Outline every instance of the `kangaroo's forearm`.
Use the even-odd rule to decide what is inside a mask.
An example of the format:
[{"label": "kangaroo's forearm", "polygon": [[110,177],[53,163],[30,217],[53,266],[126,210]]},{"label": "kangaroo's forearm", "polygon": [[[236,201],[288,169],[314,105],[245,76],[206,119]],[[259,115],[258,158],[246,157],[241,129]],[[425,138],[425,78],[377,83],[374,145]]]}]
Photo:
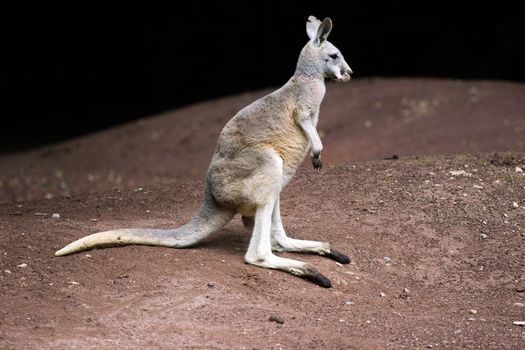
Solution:
[{"label": "kangaroo's forearm", "polygon": [[323,147],[321,140],[317,131],[311,119],[305,119],[300,122],[301,127],[305,133],[308,140],[310,144],[312,157],[320,157],[321,153],[322,153]]},{"label": "kangaroo's forearm", "polygon": [[321,155],[323,148],[323,146],[318,133],[311,118],[306,118],[308,119],[303,119],[300,123],[301,127],[305,133],[308,140],[310,144],[311,150],[311,156],[312,164],[315,169],[319,169],[322,168]]}]

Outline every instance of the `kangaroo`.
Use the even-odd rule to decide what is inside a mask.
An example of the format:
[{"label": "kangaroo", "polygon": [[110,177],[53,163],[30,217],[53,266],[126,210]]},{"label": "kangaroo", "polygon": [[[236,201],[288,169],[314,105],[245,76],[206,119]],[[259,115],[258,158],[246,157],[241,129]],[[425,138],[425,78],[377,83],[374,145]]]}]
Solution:
[{"label": "kangaroo", "polygon": [[147,245],[180,248],[192,246],[227,224],[237,213],[241,214],[244,225],[254,230],[244,259],[246,263],[265,268],[282,270],[327,288],[331,287],[331,281],[309,264],[301,261],[279,257],[273,253],[282,251],[315,253],[345,264],[350,262],[349,257],[334,249],[329,243],[291,238],[286,235],[280,216],[280,192],[290,180],[303,160],[309,148],[313,167],[318,170],[322,167],[321,156],[323,145],[316,129],[320,105],[325,95],[325,79],[332,79],[341,82],[349,81],[353,73],[340,51],[326,39],[332,30],[332,21],[326,17],[322,22],[310,15],[306,24],[306,30],[309,40],[300,53],[295,73],[284,86],[240,110],[225,126],[221,132],[206,176],[204,203],[188,224],[174,229],[121,229],[95,233],[75,241],[56,252],[56,257],[94,248],[127,245]]}]

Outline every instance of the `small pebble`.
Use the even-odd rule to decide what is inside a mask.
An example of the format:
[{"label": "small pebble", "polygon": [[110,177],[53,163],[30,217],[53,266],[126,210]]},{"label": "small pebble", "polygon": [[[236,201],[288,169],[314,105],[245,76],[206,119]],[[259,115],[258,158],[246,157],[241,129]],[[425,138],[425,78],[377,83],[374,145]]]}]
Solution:
[{"label": "small pebble", "polygon": [[335,284],[338,285],[347,285],[348,283],[347,284],[346,280],[338,278],[335,280]]},{"label": "small pebble", "polygon": [[514,302],[514,306],[525,307],[525,304],[520,302],[516,302],[515,304]]},{"label": "small pebble", "polygon": [[460,170],[456,171],[449,171],[450,175],[455,176],[471,176],[472,174],[467,172],[464,170]]},{"label": "small pebble", "polygon": [[523,173],[523,169],[520,167],[516,167],[515,170],[515,172],[519,173]]},{"label": "small pebble", "polygon": [[521,326],[525,326],[525,321],[514,321],[513,324],[516,325]]},{"label": "small pebble", "polygon": [[408,299],[410,296],[410,292],[408,288],[404,288],[401,294],[400,293],[400,297],[404,299]]},{"label": "small pebble", "polygon": [[488,235],[486,234],[482,234],[480,235],[482,239],[487,239],[488,237]]},{"label": "small pebble", "polygon": [[349,300],[344,303],[347,305],[352,305],[353,303],[353,301]]},{"label": "small pebble", "polygon": [[53,213],[52,216],[53,219],[60,219],[60,214],[58,213]]},{"label": "small pebble", "polygon": [[513,202],[512,204],[514,208],[518,208],[519,206],[517,202]]},{"label": "small pebble", "polygon": [[391,258],[387,256],[383,257],[383,258],[385,262],[390,262],[391,260]]},{"label": "small pebble", "polygon": [[13,273],[9,270],[8,269],[4,270],[5,273],[9,274]]},{"label": "small pebble", "polygon": [[17,266],[17,267],[24,268],[28,266],[26,263],[22,263],[18,265]]},{"label": "small pebble", "polygon": [[382,298],[386,297],[386,294],[384,292],[380,292],[380,297]]},{"label": "small pebble", "polygon": [[270,316],[268,320],[272,322],[275,322],[279,324],[284,324],[284,319],[276,315],[271,315],[273,316]]},{"label": "small pebble", "polygon": [[477,310],[473,309],[470,309],[469,312],[471,314],[477,314]]}]

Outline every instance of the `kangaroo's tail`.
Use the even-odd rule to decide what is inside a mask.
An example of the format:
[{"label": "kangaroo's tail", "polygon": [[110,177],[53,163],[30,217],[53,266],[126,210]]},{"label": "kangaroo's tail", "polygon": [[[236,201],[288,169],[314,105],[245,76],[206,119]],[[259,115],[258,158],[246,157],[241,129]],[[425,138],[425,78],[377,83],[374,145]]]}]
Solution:
[{"label": "kangaroo's tail", "polygon": [[90,249],[115,246],[134,245],[139,245],[162,246],[179,248],[191,246],[195,244],[221,228],[229,222],[235,213],[218,206],[213,199],[206,199],[204,204],[191,220],[189,223],[178,228],[172,229],[122,229],[107,231],[91,234],[73,242],[61,249],[55,252],[55,256],[62,256]]}]

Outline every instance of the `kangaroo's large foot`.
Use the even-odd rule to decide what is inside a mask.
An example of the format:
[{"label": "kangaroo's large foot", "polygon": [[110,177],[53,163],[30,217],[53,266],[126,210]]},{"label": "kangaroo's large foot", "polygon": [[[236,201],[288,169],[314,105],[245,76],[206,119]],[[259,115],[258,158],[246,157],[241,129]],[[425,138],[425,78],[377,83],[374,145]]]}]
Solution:
[{"label": "kangaroo's large foot", "polygon": [[332,286],[330,280],[309,264],[296,260],[279,257],[273,254],[260,258],[252,257],[247,254],[245,257],[245,261],[250,264],[261,267],[281,270],[305,279],[318,285],[325,288],[329,288]]},{"label": "kangaroo's large foot", "polygon": [[326,253],[323,255],[338,262],[342,264],[348,264],[352,261],[351,260],[348,256],[333,248],[330,248],[330,249],[329,253]]},{"label": "kangaroo's large foot", "polygon": [[348,256],[333,248],[329,243],[323,242],[304,240],[294,239],[286,236],[283,231],[276,231],[274,234],[274,240],[272,243],[272,251],[284,251],[293,252],[312,253],[327,257],[336,261],[342,264],[348,264],[352,261]]},{"label": "kangaroo's large foot", "polygon": [[330,288],[332,287],[331,282],[328,278],[323,275],[313,267],[310,266],[305,269],[304,273],[301,277],[322,287],[326,288]]}]

